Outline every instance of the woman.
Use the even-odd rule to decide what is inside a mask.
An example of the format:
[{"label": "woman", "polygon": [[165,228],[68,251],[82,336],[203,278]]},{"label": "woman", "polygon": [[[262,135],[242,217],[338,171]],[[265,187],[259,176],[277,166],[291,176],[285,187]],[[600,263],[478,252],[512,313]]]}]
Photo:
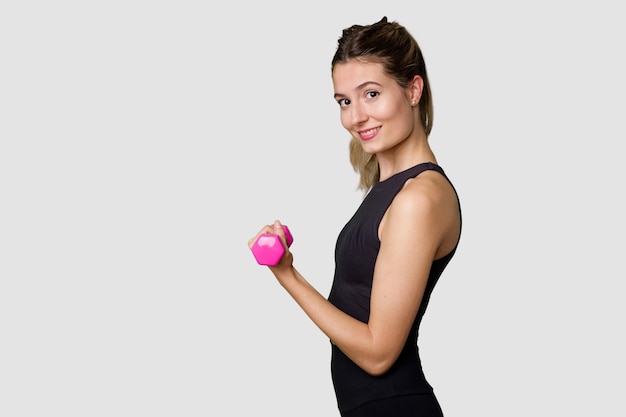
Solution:
[{"label": "woman", "polygon": [[335,254],[336,270],[330,294],[327,300],[308,283],[293,265],[293,257],[286,244],[285,233],[280,222],[265,226],[248,242],[251,248],[260,234],[277,234],[281,239],[286,252],[277,265],[269,267],[280,283],[313,321],[330,338],[332,349],[331,371],[339,410],[343,417],[368,416],[443,416],[440,405],[423,373],[417,346],[418,329],[436,282],[456,251],[461,231],[461,212],[457,194],[435,158],[428,141],[433,119],[432,98],[425,64],[418,44],[405,28],[385,18],[376,23],[364,26],[355,25],[344,30],[332,62],[332,76],[335,99],[339,105],[342,126],[351,134],[350,157],[353,167],[360,175],[360,187],[366,194],[360,206],[338,236]]}]

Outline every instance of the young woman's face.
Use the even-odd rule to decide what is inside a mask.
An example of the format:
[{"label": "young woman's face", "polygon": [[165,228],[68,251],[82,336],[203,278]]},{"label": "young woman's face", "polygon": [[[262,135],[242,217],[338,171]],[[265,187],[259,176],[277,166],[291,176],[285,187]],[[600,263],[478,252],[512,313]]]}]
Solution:
[{"label": "young woman's face", "polygon": [[402,88],[397,82],[383,71],[382,64],[357,61],[350,62],[335,65],[332,75],[335,95],[334,96],[340,106],[340,113],[342,126],[349,131],[352,136],[360,140],[365,152],[373,154],[390,149],[402,142],[410,136],[416,126],[416,119],[411,103],[411,89]]}]

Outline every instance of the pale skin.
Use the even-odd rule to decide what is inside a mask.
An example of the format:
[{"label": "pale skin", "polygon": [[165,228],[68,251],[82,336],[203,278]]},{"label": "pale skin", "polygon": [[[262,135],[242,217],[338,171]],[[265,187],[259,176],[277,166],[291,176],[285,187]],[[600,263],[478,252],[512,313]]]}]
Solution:
[{"label": "pale skin", "polygon": [[[376,263],[372,287],[369,323],[364,323],[339,310],[314,288],[293,266],[293,256],[287,247],[281,223],[277,221],[264,227],[248,243],[250,248],[261,233],[276,233],[282,239],[286,252],[278,265],[269,268],[279,282],[320,330],[341,350],[369,375],[380,375],[387,371],[399,356],[420,305],[427,281],[432,261],[448,254],[456,246],[460,231],[460,216],[456,194],[446,179],[436,171],[425,171],[413,179],[407,181],[386,212],[379,227],[380,251]],[[337,64],[333,70],[333,83],[336,99],[340,106],[341,124],[352,136],[360,139],[365,152],[377,154],[381,181],[421,162],[437,163],[421,124],[418,105],[423,87],[423,79],[417,75],[407,88],[403,88],[392,78],[384,73],[381,64],[354,60],[345,63]]]}]

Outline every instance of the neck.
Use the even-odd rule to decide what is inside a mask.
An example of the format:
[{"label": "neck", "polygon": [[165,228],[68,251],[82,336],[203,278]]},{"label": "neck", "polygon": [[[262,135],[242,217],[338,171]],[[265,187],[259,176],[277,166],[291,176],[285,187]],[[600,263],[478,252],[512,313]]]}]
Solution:
[{"label": "neck", "polygon": [[394,148],[376,154],[379,166],[380,176],[380,180],[384,180],[395,174],[405,170],[420,163],[429,162],[438,163],[424,133],[423,137],[414,139],[407,139]]}]

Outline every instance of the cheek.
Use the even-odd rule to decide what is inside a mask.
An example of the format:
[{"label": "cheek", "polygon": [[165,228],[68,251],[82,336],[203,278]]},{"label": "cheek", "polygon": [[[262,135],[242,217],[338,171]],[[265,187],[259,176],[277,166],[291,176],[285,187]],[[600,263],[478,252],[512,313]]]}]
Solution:
[{"label": "cheek", "polygon": [[383,117],[388,121],[392,121],[401,129],[412,129],[413,121],[413,117],[411,108],[407,106],[401,105],[397,105],[395,106],[390,106],[381,117]]},{"label": "cheek", "polygon": [[388,102],[379,106],[376,110],[377,118],[382,121],[382,120],[389,121],[389,120],[402,119],[406,110],[404,107],[395,102]]}]

